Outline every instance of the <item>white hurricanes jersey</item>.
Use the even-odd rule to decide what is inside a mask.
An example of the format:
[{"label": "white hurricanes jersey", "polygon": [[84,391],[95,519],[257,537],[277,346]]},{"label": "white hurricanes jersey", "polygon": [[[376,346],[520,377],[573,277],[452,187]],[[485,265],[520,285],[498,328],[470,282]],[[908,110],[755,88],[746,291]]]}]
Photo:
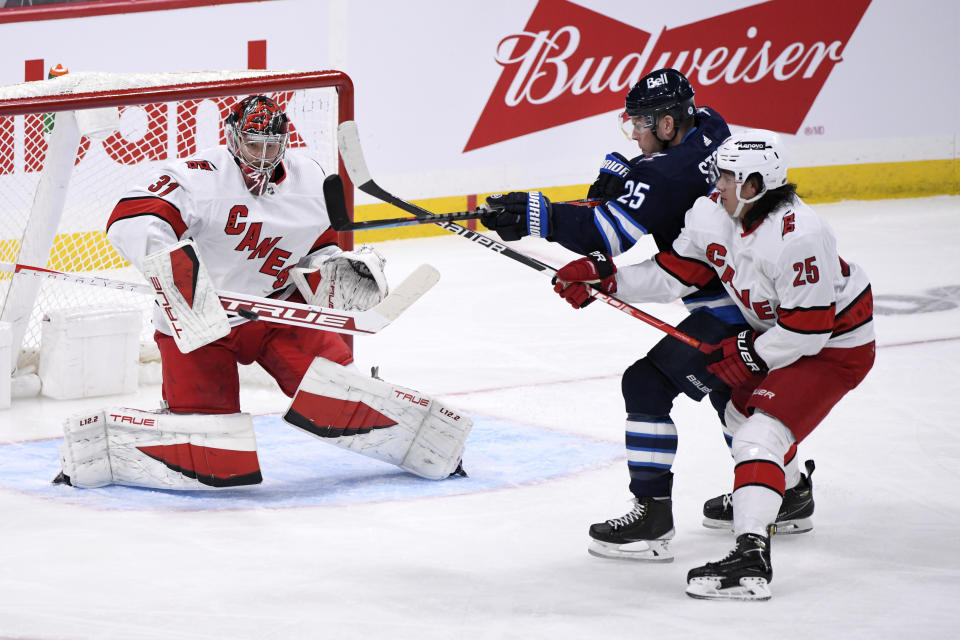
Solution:
[{"label": "white hurricanes jersey", "polygon": [[834,233],[820,216],[798,199],[775,210],[751,231],[744,232],[740,222],[727,214],[715,193],[708,197],[700,197],[686,215],[684,227],[669,252],[661,252],[653,260],[621,268],[617,275],[617,295],[629,301],[669,301],[693,291],[702,282],[717,275],[752,327],[764,333],[756,339],[756,351],[771,369],[783,367],[806,355],[813,355],[825,347],[850,348],[874,341],[870,284],[864,271],[855,265],[844,262],[838,254]]},{"label": "white hurricanes jersey", "polygon": [[[114,208],[107,226],[107,238],[120,254],[142,271],[143,257],[187,238],[193,240],[216,289],[261,296],[278,295],[290,284],[288,273],[301,257],[309,254],[338,252],[336,232],[332,230],[322,192],[324,172],[313,159],[288,153],[282,163],[282,169],[262,196],[254,196],[248,191],[239,168],[225,147],[216,147],[167,165],[150,174],[144,183],[133,186]],[[154,326],[166,334],[170,332],[158,307],[154,315]]]}]

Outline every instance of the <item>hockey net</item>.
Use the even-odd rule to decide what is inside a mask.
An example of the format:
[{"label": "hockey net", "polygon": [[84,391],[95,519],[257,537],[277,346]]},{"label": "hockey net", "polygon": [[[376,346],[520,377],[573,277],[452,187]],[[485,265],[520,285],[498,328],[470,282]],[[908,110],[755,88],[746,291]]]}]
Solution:
[{"label": "hockey net", "polygon": [[[59,78],[0,87],[0,262],[28,264],[66,272],[143,282],[141,275],[112,249],[103,233],[109,214],[124,192],[156,167],[211,146],[226,144],[222,121],[238,99],[254,93],[271,96],[285,109],[292,124],[287,153],[314,156],[327,173],[340,172],[336,139],[337,123],[353,118],[353,86],[347,75],[332,70],[303,73],[259,71],[142,74],[70,73]],[[135,308],[142,311],[141,362],[159,360],[152,338],[150,296],[0,272],[0,320],[13,323],[13,370],[24,374],[35,370],[40,344],[42,319],[49,310],[61,308]],[[350,246],[352,238],[343,236],[341,243]],[[348,206],[352,190],[347,188]]]}]

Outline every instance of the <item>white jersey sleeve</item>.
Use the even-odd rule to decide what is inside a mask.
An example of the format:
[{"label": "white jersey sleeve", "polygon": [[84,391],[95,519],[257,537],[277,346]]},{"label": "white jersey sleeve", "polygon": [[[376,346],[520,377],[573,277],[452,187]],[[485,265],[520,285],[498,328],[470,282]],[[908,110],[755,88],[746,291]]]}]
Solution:
[{"label": "white jersey sleeve", "polygon": [[688,295],[707,285],[716,276],[711,266],[704,258],[708,244],[708,235],[700,227],[705,222],[710,222],[710,218],[703,215],[704,210],[714,213],[715,203],[706,196],[698,199],[686,215],[685,224],[669,251],[662,251],[648,261],[619,268],[617,275],[617,295],[626,301],[635,302],[668,302]]},{"label": "white jersey sleeve", "polygon": [[189,226],[182,213],[192,211],[189,192],[176,168],[171,165],[162,168],[148,176],[145,183],[132,186],[116,205],[108,221],[106,232],[108,241],[123,257],[141,271],[144,257],[177,243],[182,237]]}]

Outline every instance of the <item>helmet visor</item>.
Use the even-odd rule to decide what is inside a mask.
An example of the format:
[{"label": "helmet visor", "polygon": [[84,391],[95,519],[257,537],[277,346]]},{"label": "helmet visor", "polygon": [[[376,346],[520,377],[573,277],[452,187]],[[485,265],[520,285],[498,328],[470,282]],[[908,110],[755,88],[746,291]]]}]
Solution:
[{"label": "helmet visor", "polygon": [[618,115],[620,130],[626,136],[628,140],[633,140],[634,131],[638,128],[655,129],[656,125],[656,112],[652,112],[631,116],[625,110]]}]

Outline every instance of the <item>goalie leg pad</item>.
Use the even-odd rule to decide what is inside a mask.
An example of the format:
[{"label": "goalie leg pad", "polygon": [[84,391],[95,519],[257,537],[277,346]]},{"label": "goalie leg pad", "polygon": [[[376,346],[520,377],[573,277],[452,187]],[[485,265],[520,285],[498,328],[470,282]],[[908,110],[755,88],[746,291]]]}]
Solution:
[{"label": "goalie leg pad", "polygon": [[74,487],[91,488],[114,484],[173,490],[203,490],[255,484],[262,482],[252,421],[249,414],[210,415],[190,414],[168,414],[113,407],[96,413],[68,418],[64,425],[64,442],[60,448],[62,473]]},{"label": "goalie leg pad", "polygon": [[417,391],[366,376],[318,357],[307,372],[284,417],[285,421],[335,445],[398,466],[407,471],[428,479],[448,478],[458,467],[473,422],[469,417]]},{"label": "goalie leg pad", "polygon": [[227,335],[230,331],[229,321],[212,282],[192,241],[186,240],[144,258],[143,274],[155,289],[157,302],[163,311],[177,346],[183,353],[187,353]]}]

